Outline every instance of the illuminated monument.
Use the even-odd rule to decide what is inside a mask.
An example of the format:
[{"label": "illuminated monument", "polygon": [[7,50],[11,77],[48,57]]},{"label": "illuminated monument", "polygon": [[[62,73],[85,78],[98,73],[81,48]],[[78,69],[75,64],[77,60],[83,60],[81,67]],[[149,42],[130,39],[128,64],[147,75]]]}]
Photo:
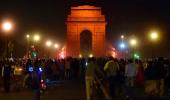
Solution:
[{"label": "illuminated monument", "polygon": [[80,55],[84,57],[88,57],[90,55],[97,57],[105,56],[106,55],[105,51],[105,30],[106,24],[105,17],[106,16],[102,15],[101,9],[102,8],[93,6],[87,5],[82,5],[84,6],[72,7],[71,8],[71,14],[69,15],[68,16],[66,24],[67,24],[67,36],[66,55],[68,56],[75,57],[79,57]]}]

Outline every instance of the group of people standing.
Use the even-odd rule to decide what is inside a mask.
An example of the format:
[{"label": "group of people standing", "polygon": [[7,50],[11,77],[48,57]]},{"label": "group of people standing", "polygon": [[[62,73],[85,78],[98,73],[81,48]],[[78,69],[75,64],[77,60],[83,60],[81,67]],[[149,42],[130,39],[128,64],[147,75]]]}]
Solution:
[{"label": "group of people standing", "polygon": [[112,99],[116,98],[118,95],[122,94],[122,96],[127,98],[128,99],[133,99],[134,95],[134,92],[138,92],[141,93],[139,89],[137,88],[141,88],[144,90],[144,94],[149,98],[152,98],[157,97],[155,98],[161,97],[165,95],[169,92],[170,80],[170,65],[169,60],[165,60],[162,58],[151,60],[142,61],[137,59],[130,59],[126,60],[120,59],[120,60],[110,57],[109,58],[105,58],[99,59],[93,58],[93,59],[87,67],[86,76],[86,88],[87,100],[90,100],[91,98],[92,93],[91,86],[96,77],[98,77],[102,76],[103,80],[102,84],[103,83],[107,85],[105,85],[106,90],[108,90],[108,93]]},{"label": "group of people standing", "polygon": [[[91,100],[91,97],[93,93],[92,89],[94,86],[94,81],[95,83],[97,78],[97,82],[102,81],[100,85],[104,85],[103,86],[108,93],[109,97],[113,99],[117,96],[117,92],[118,94],[122,94],[127,98],[133,98],[134,94],[133,95],[134,89],[137,86],[144,89],[145,90],[145,94],[149,97],[161,97],[170,92],[170,61],[162,59],[162,58],[151,60],[142,61],[137,59],[130,59],[126,60],[120,59],[120,60],[110,57],[100,58],[96,58],[92,57],[94,58],[78,58],[56,59],[43,59],[29,60],[31,59],[17,61],[19,60],[13,61],[1,61],[1,74],[3,81],[5,93],[10,91],[10,85],[13,73],[13,65],[17,65],[22,66],[23,70],[23,74],[20,76],[27,76],[22,80],[23,82],[23,86],[25,86],[28,81],[25,80],[29,77],[28,76],[35,77],[32,79],[35,79],[34,83],[37,83],[37,88],[34,89],[38,89],[40,88],[38,84],[40,84],[41,79],[53,81],[59,80],[63,80],[78,79],[85,80],[86,90],[87,100]],[[39,67],[41,72],[42,70],[41,76],[38,71]],[[39,90],[38,92],[36,91],[39,96]],[[33,69],[35,70],[37,71],[33,71]],[[42,77],[37,76],[39,75]]]}]

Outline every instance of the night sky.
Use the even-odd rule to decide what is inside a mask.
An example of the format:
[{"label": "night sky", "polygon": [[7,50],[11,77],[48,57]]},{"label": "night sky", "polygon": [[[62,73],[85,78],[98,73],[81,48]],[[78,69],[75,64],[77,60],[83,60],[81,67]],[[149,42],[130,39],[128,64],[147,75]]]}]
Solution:
[{"label": "night sky", "polygon": [[[139,39],[139,45],[137,48],[139,52],[144,56],[142,57],[148,57],[151,44],[148,39],[147,35],[150,30],[157,30],[161,33],[161,38],[154,48],[156,49],[155,52],[160,56],[170,57],[169,51],[170,51],[169,39],[169,35],[170,29],[169,30],[170,22],[170,0],[45,0],[47,1],[39,0],[18,0],[17,2],[13,0],[5,0],[0,2],[0,18],[1,22],[4,18],[11,18],[15,23],[15,29],[12,34],[14,34],[10,38],[14,40],[15,46],[15,51],[14,51],[16,55],[23,55],[24,49],[20,48],[25,48],[26,42],[24,37],[26,33],[31,32],[40,32],[44,39],[52,39],[58,42],[63,44],[66,40],[66,25],[65,23],[67,16],[70,12],[70,6],[77,6],[87,4],[102,7],[103,14],[105,14],[107,23],[107,28],[106,32],[107,36],[107,41],[117,47],[117,42],[121,34],[125,34],[125,36],[129,36],[134,35]],[[1,48],[3,47],[4,35],[2,34],[0,35],[1,41]],[[17,51],[21,50],[21,53]]]}]

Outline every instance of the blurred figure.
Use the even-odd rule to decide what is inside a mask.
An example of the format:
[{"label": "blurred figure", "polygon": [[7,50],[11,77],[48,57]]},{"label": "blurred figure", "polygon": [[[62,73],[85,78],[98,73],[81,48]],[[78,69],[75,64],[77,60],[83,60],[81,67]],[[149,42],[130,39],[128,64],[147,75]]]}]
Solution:
[{"label": "blurred figure", "polygon": [[93,83],[95,76],[95,72],[96,66],[97,66],[95,62],[95,58],[90,58],[89,61],[89,63],[88,63],[85,75],[86,89],[86,96],[87,100],[91,100],[92,92]]},{"label": "blurred figure", "polygon": [[137,73],[137,68],[135,64],[134,64],[132,59],[129,59],[128,62],[125,67],[125,72],[126,82],[127,90],[126,88],[127,98],[132,98],[132,94],[134,85],[135,78]]},{"label": "blurred figure", "polygon": [[144,85],[144,68],[142,63],[141,60],[136,60],[137,69],[136,82],[138,85]]},{"label": "blurred figure", "polygon": [[33,65],[30,59],[28,59],[26,65],[26,75],[24,76],[23,83],[23,87],[26,88],[31,88],[32,75],[33,71]]},{"label": "blurred figure", "polygon": [[119,69],[119,65],[117,61],[112,58],[110,58],[109,61],[107,61],[104,67],[104,72],[105,70],[109,83],[109,89],[110,95],[113,99],[115,96],[115,90],[117,83],[116,84],[117,80],[117,74]]},{"label": "blurred figure", "polygon": [[164,82],[166,74],[165,67],[164,66],[164,62],[163,58],[159,58],[158,61],[157,60],[154,66],[156,70],[157,68],[156,72],[157,70],[157,81],[158,87],[159,95],[161,98],[164,94]]},{"label": "blurred figure", "polygon": [[65,65],[65,77],[66,79],[70,79],[71,71],[71,60],[73,59],[69,58],[67,60],[66,58]]},{"label": "blurred figure", "polygon": [[35,93],[34,98],[34,100],[40,100],[40,90],[41,86],[40,88],[41,79],[39,74],[38,76],[38,70],[35,70],[32,75],[32,88],[33,88]]},{"label": "blurred figure", "polygon": [[2,75],[4,82],[4,89],[6,93],[10,92],[10,82],[11,76],[10,78],[11,74],[11,66],[9,61],[8,60],[4,62],[2,70]]},{"label": "blurred figure", "polygon": [[157,75],[157,70],[154,66],[154,62],[153,61],[149,61],[148,64],[147,68],[145,70],[145,80],[146,78],[145,85],[145,91],[148,97],[148,99],[152,99],[156,96],[158,95],[157,82],[157,78],[158,80]]}]

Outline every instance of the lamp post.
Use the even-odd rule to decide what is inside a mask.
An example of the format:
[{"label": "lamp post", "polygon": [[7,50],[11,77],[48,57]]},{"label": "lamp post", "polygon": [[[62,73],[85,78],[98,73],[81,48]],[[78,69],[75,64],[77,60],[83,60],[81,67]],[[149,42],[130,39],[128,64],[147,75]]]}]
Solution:
[{"label": "lamp post", "polygon": [[121,35],[120,39],[121,37],[121,44],[120,45],[122,58],[124,58],[123,51],[124,47],[125,49],[124,39],[124,35]]},{"label": "lamp post", "polygon": [[13,26],[12,22],[8,21],[4,21],[2,24],[2,28],[4,32],[7,36],[6,37],[6,48],[5,46],[6,50],[6,58],[8,61],[8,34],[11,33],[12,28],[13,30]]},{"label": "lamp post", "polygon": [[122,42],[124,39],[124,35],[121,35]]},{"label": "lamp post", "polygon": [[53,46],[52,45],[52,43],[49,39],[47,42],[46,40],[46,46],[48,50],[47,53],[48,59],[49,57],[49,47]]},{"label": "lamp post", "polygon": [[123,50],[125,49],[125,45],[123,41],[121,44],[120,42],[120,46],[122,58],[124,58],[124,55]]},{"label": "lamp post", "polygon": [[131,55],[133,59],[133,55],[134,53],[135,47],[137,44],[137,40],[134,38],[133,37],[130,41],[130,44],[132,48],[132,55]]},{"label": "lamp post", "polygon": [[54,46],[55,50],[56,48],[57,56],[57,60],[59,58],[58,55],[59,44],[55,43]]},{"label": "lamp post", "polygon": [[[153,42],[156,41],[158,38],[158,32],[154,31],[150,33],[149,36],[152,42],[153,40]],[[152,56],[152,60],[154,57],[154,48],[152,44],[152,52],[151,50]]]},{"label": "lamp post", "polygon": [[34,41],[37,42],[40,40],[40,36],[36,34],[35,36],[34,34]]},{"label": "lamp post", "polygon": [[30,40],[30,35],[28,34],[26,35],[27,43],[27,57],[29,57],[29,48],[30,42],[29,44]]},{"label": "lamp post", "polygon": [[36,58],[39,53],[38,44],[38,43],[40,40],[40,36],[37,34],[35,34],[33,38],[33,39],[35,43],[34,46],[35,44],[34,48],[35,46],[36,54]]}]

